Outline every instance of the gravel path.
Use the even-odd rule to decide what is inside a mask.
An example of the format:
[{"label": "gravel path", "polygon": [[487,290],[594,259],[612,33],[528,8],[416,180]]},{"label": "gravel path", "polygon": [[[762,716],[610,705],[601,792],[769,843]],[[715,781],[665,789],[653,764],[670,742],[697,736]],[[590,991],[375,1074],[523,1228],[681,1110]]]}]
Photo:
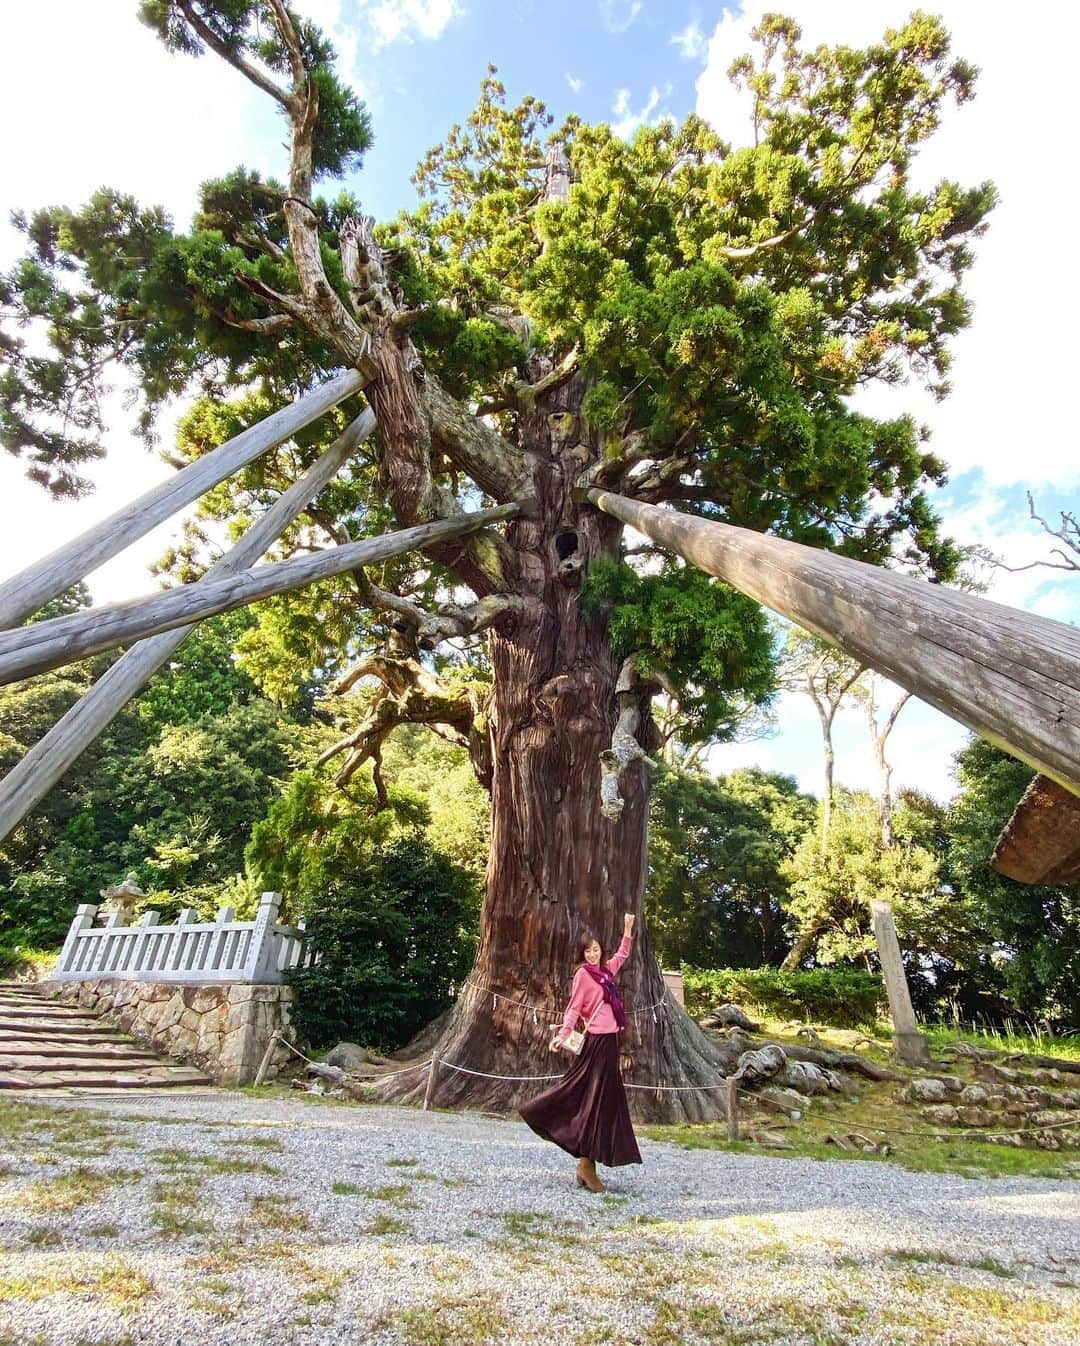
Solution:
[{"label": "gravel path", "polygon": [[573,1161],[514,1121],[377,1106],[332,1106],[309,1101],[218,1092],[212,1095],[94,1100],[89,1115],[79,1103],[9,1109],[0,1145],[0,1343],[112,1346],[362,1342],[378,1346],[563,1346],[675,1346],[685,1343],[857,1346],[861,1343],[1074,1346],[1080,1335],[1080,1183],[1038,1179],[977,1180],[910,1173],[890,1164],[735,1156],[642,1142],[644,1166],[608,1172],[610,1194],[600,1199],[573,1185]]}]

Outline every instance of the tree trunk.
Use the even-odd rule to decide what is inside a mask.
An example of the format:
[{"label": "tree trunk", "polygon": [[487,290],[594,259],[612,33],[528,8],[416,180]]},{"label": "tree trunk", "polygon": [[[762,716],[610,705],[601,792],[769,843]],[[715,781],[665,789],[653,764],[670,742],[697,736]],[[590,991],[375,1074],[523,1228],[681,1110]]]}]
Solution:
[{"label": "tree trunk", "polygon": [[[616,822],[601,815],[600,756],[611,744],[620,660],[613,654],[604,617],[583,618],[577,594],[585,562],[616,549],[622,525],[574,502],[570,493],[589,439],[579,414],[583,388],[575,381],[544,395],[539,405],[521,415],[527,495],[536,501],[535,517],[514,519],[506,531],[516,569],[511,587],[525,599],[524,612],[510,629],[497,627],[490,636],[495,683],[488,716],[493,768],[491,849],[477,961],[435,1050],[437,1065],[430,1101],[435,1105],[511,1110],[544,1089],[566,1068],[566,1058],[547,1049],[568,1000],[582,934],[591,930],[610,954],[618,943],[625,911],[638,917],[634,948],[618,979],[629,1022],[623,1034],[624,1078],[630,1086],[668,1086],[684,1092],[657,1093],[654,1087],[629,1089],[631,1111],[642,1120],[712,1119],[724,1115],[723,1088],[694,1091],[690,1086],[715,1085],[732,1054],[708,1038],[667,995],[642,914],[647,865],[648,778],[646,765],[635,761],[621,776],[624,809]],[[420,1100],[428,1081],[406,1074],[382,1086],[386,1097]],[[642,724],[649,726],[649,694],[643,691]]]}]

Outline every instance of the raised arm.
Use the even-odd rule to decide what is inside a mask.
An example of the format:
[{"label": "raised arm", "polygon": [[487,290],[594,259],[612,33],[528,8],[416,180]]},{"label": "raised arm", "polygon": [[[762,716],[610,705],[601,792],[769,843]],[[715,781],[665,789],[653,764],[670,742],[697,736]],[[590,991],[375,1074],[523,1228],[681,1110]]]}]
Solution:
[{"label": "raised arm", "polygon": [[624,930],[620,944],[616,952],[606,964],[607,969],[615,976],[631,952],[633,930],[635,919],[633,915],[627,913],[624,917]]}]

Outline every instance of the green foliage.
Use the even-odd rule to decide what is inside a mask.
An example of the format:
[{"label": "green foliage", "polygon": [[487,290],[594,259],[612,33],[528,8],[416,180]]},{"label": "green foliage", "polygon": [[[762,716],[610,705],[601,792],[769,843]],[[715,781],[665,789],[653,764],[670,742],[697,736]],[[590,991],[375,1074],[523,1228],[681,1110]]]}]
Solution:
[{"label": "green foliage", "polygon": [[824,965],[876,959],[870,904],[873,897],[892,902],[901,946],[912,955],[953,952],[971,926],[963,899],[942,882],[940,857],[916,838],[925,820],[921,810],[911,819],[902,800],[894,814],[897,845],[883,848],[877,802],[866,793],[837,791],[827,851],[822,853],[818,832],[808,832],[784,868],[790,887],[789,909],[801,928],[818,923],[822,931],[816,946],[816,960]]},{"label": "green foliage", "polygon": [[248,703],[259,696],[259,690],[251,678],[237,668],[233,653],[238,638],[255,623],[249,612],[242,610],[201,623],[185,642],[182,657],[171,661],[157,673],[135,703],[135,708],[148,733],[155,736],[168,726],[189,724],[203,717],[226,714],[236,706]]},{"label": "green foliage", "polygon": [[[133,870],[165,917],[187,904],[208,915],[224,900],[244,910],[254,895],[237,883],[250,828],[262,816],[288,770],[298,741],[296,728],[282,711],[251,693],[251,684],[233,671],[222,629],[209,626],[186,643],[163,675],[163,689],[152,683],[142,698],[119,715],[38,808],[4,842],[0,852],[0,935],[47,948],[60,940],[78,903],[97,900],[98,892]],[[93,673],[87,665],[76,666],[0,690],[0,748],[5,766],[14,764],[86,688]]]},{"label": "green foliage", "polygon": [[750,1016],[852,1028],[872,1023],[886,1007],[884,986],[879,976],[851,968],[824,968],[807,971],[783,972],[773,968],[710,970],[683,964],[684,992],[689,1013],[700,1018],[721,1003],[736,1003]]},{"label": "green foliage", "polygon": [[664,966],[750,966],[779,960],[786,948],[785,920],[788,886],[782,867],[814,820],[815,801],[798,793],[793,778],[747,769],[719,779],[682,771],[665,771],[655,782],[651,808],[647,907],[650,935],[658,957]]},{"label": "green foliage", "polygon": [[[425,202],[400,222],[400,236],[414,249],[432,289],[465,320],[498,305],[527,315],[533,341],[558,357],[577,347],[590,385],[586,406],[592,424],[615,439],[639,434],[657,460],[683,454],[696,472],[692,509],[886,563],[896,552],[946,578],[959,560],[954,546],[942,540],[922,487],[944,474],[909,418],[883,423],[849,412],[845,399],[860,382],[901,380],[912,372],[943,392],[950,338],[969,321],[960,285],[995,194],[988,183],[968,190],[946,181],[927,194],[912,190],[906,177],[911,158],[936,127],[945,105],[971,97],[974,71],[949,56],[948,37],[938,20],[918,14],[867,49],[798,50],[798,29],[768,19],[755,34],[759,52],[736,65],[757,107],[757,143],[731,151],[700,119],[641,129],[630,143],[573,118],[544,140],[549,114],[533,97],[511,109],[493,71],[469,120],[429,153],[416,176]],[[551,145],[566,152],[572,182],[569,198],[531,209],[537,191],[536,168]],[[432,329],[425,353],[438,368],[441,334]]]},{"label": "green foliage", "polygon": [[470,876],[432,848],[421,832],[414,830],[376,845],[339,826],[308,842],[319,854],[315,869],[303,867],[313,883],[316,870],[325,882],[319,887],[305,887],[300,894],[312,950],[319,956],[318,964],[286,974],[298,997],[292,1016],[300,1031],[315,1045],[329,1045],[343,1038],[381,1049],[395,1049],[449,1005],[452,989],[469,970],[475,946],[470,930],[475,916],[475,889]]},{"label": "green foliage", "polygon": [[449,744],[420,726],[406,725],[397,730],[387,744],[383,757],[385,771],[397,787],[414,792],[424,801],[430,819],[424,832],[431,847],[471,874],[479,885],[483,878],[490,851],[491,799],[477,780],[466,751]]},{"label": "green foliage", "polygon": [[686,722],[682,735],[685,741],[729,735],[738,716],[731,694],[737,692],[759,705],[767,701],[773,686],[772,638],[765,612],[753,601],[693,568],[669,561],[658,574],[637,574],[626,562],[600,557],[591,563],[581,589],[581,608],[588,615],[608,613],[613,651],[621,658],[638,651],[638,667],[643,676],[654,670],[666,675],[680,692],[680,711]]},{"label": "green foliage", "polygon": [[1080,1026],[1080,884],[1024,885],[998,874],[989,863],[999,835],[1034,774],[1027,766],[982,740],[975,739],[957,755],[956,766],[959,790],[947,817],[949,875],[970,901],[993,954],[993,969],[983,969],[983,977],[1000,977],[1013,1012],[1056,1025]]}]

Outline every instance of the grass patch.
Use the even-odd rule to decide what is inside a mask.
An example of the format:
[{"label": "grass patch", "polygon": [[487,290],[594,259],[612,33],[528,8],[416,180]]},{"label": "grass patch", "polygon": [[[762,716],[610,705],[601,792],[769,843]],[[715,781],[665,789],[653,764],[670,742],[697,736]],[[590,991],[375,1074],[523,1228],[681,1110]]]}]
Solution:
[{"label": "grass patch", "polygon": [[251,1265],[254,1256],[261,1254],[264,1250],[260,1249],[254,1252],[238,1241],[222,1241],[201,1252],[186,1259],[185,1266],[216,1278]]},{"label": "grass patch", "polygon": [[934,1264],[981,1270],[1004,1279],[1017,1279],[1019,1274],[1015,1269],[993,1258],[966,1259],[943,1251],[911,1249],[902,1249],[888,1253],[890,1260],[900,1263]]},{"label": "grass patch", "polygon": [[1042,1055],[1080,1062],[1080,1035],[1057,1036],[1036,1031],[1028,1031],[1010,1020],[1002,1030],[988,1026],[984,1028],[946,1025],[920,1025],[920,1030],[929,1040],[933,1051],[961,1043],[1011,1054]]},{"label": "grass patch", "polygon": [[273,1194],[266,1194],[252,1198],[249,1208],[251,1217],[254,1223],[261,1228],[293,1233],[305,1232],[311,1228],[311,1221],[302,1208],[298,1207],[294,1198]]},{"label": "grass patch", "polygon": [[244,1295],[240,1288],[229,1285],[223,1290],[219,1291],[212,1289],[209,1282],[192,1293],[190,1300],[191,1307],[220,1321],[227,1321],[236,1317],[244,1304]]},{"label": "grass patch", "polygon": [[384,1202],[393,1202],[397,1204],[404,1204],[404,1200],[412,1190],[408,1183],[399,1184],[390,1184],[373,1187],[366,1187],[361,1189],[361,1194],[369,1199]]},{"label": "grass patch", "polygon": [[912,1273],[903,1280],[904,1288],[931,1298],[944,1317],[958,1328],[957,1316],[969,1316],[981,1327],[992,1326],[1010,1333],[1015,1341],[1029,1341],[1026,1329],[1052,1325],[1064,1339],[1080,1338],[1080,1305],[1065,1306],[1036,1294],[1027,1294],[1018,1286],[1000,1290],[984,1285],[966,1285],[937,1273]]},{"label": "grass patch", "polygon": [[388,1167],[399,1168],[410,1168],[419,1166],[419,1160],[412,1158],[406,1158],[393,1158],[386,1161]]},{"label": "grass patch", "polygon": [[25,1194],[25,1200],[29,1209],[36,1212],[69,1213],[82,1206],[95,1203],[113,1186],[139,1179],[143,1175],[135,1171],[119,1170],[101,1171],[80,1166],[56,1177],[33,1184]]},{"label": "grass patch", "polygon": [[500,1300],[493,1292],[482,1291],[467,1296],[442,1293],[430,1306],[406,1309],[399,1314],[393,1324],[403,1343],[409,1346],[481,1346],[504,1339],[511,1322]]},{"label": "grass patch", "polygon": [[286,1147],[282,1141],[276,1137],[254,1135],[246,1136],[232,1140],[230,1144],[238,1146],[246,1146],[279,1153],[284,1152]]},{"label": "grass patch", "polygon": [[52,1226],[35,1226],[27,1232],[27,1242],[35,1246],[53,1246],[61,1243],[63,1239],[62,1231]]},{"label": "grass patch", "polygon": [[150,1157],[167,1170],[185,1169],[198,1167],[208,1174],[218,1175],[223,1174],[256,1173],[280,1177],[281,1170],[263,1161],[217,1154],[191,1151],[186,1149],[169,1147],[150,1151]]},{"label": "grass patch", "polygon": [[[640,1339],[644,1346],[684,1346],[688,1339],[698,1338],[707,1341],[710,1346],[740,1346],[753,1341],[762,1341],[756,1333],[725,1321],[722,1312],[713,1305],[694,1304],[674,1299],[663,1299],[657,1303],[653,1319]],[[814,1346],[825,1346],[825,1339],[814,1337]]]},{"label": "grass patch", "polygon": [[119,1236],[119,1228],[114,1222],[101,1222],[88,1227],[85,1232],[91,1237],[104,1238],[115,1238]]},{"label": "grass patch", "polygon": [[295,1269],[303,1278],[306,1287],[300,1296],[301,1302],[309,1306],[336,1302],[338,1295],[338,1290],[344,1278],[342,1274],[325,1271],[306,1260],[301,1260],[296,1265]]},{"label": "grass patch", "polygon": [[522,1241],[537,1239],[545,1243],[567,1247],[576,1247],[580,1243],[577,1232],[569,1232],[565,1222],[557,1221],[547,1214],[527,1211],[504,1212],[501,1217],[506,1231],[512,1238]]},{"label": "grass patch", "polygon": [[201,1183],[195,1179],[187,1181],[156,1182],[151,1189],[152,1208],[150,1214],[151,1223],[160,1231],[162,1237],[179,1238],[212,1233],[215,1229],[212,1220],[198,1209],[203,1197]]},{"label": "grass patch", "polygon": [[341,1181],[335,1181],[331,1186],[331,1191],[333,1195],[340,1196],[354,1196],[361,1195],[361,1188],[357,1185],[353,1183]]},{"label": "grass patch", "polygon": [[65,1267],[45,1268],[33,1275],[0,1277],[0,1302],[33,1302],[59,1294],[74,1294],[96,1300],[126,1312],[141,1305],[154,1291],[153,1282],[130,1263],[118,1257],[107,1257],[97,1269],[74,1271]]},{"label": "grass patch", "polygon": [[[1068,1151],[1053,1152],[993,1144],[968,1138],[960,1127],[938,1137],[933,1126],[922,1118],[917,1109],[897,1101],[897,1083],[860,1081],[858,1097],[827,1096],[814,1098],[801,1121],[782,1132],[791,1149],[776,1150],[745,1139],[728,1142],[725,1123],[641,1126],[637,1133],[652,1140],[679,1145],[685,1149],[709,1149],[734,1154],[817,1160],[891,1163],[913,1171],[976,1177],[1023,1176],[1066,1178],[1080,1174],[1080,1160]],[[887,1141],[892,1151],[887,1155],[842,1148],[824,1141],[829,1133],[842,1135],[849,1131],[865,1134],[874,1142]],[[771,1126],[769,1117],[748,1109],[743,1123],[744,1131]],[[958,1068],[950,1066],[946,1073],[958,1073]]]},{"label": "grass patch", "polygon": [[408,1222],[385,1214],[379,1214],[368,1224],[362,1232],[372,1236],[403,1234],[411,1233],[411,1227]]}]

